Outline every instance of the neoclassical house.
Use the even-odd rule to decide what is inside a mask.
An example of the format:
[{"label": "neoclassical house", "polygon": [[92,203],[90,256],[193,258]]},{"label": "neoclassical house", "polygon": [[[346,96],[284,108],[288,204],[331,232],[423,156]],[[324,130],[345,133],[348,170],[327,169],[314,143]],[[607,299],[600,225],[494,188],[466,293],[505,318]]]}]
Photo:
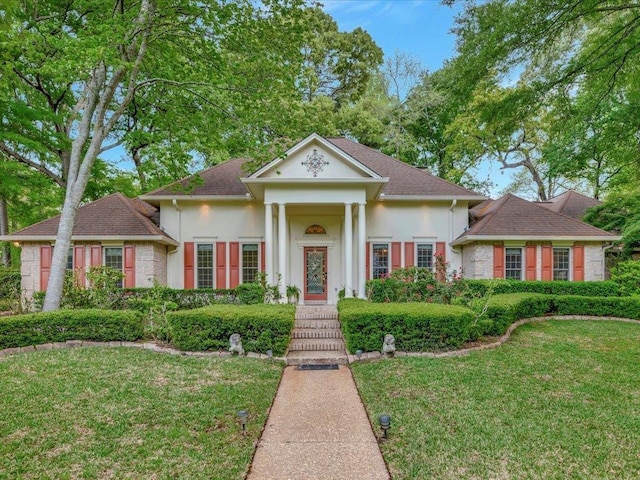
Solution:
[{"label": "neoclassical house", "polygon": [[[265,272],[270,283],[279,283],[283,297],[287,284],[299,287],[303,303],[335,303],[342,288],[347,296],[365,297],[365,281],[374,278],[383,278],[396,269],[409,266],[433,268],[435,255],[440,255],[467,278],[508,278],[534,280],[600,280],[604,278],[604,249],[620,238],[544,206],[509,195],[494,201],[345,138],[324,138],[314,133],[254,173],[245,172],[243,159],[230,160],[199,173],[199,182],[190,177],[132,200],[116,193],[79,208],[67,266],[74,270],[80,284],[85,283],[84,273],[90,265],[107,265],[124,271],[124,287],[145,287],[157,282],[176,288],[232,288],[241,283],[254,281],[258,272]],[[26,295],[46,288],[59,217],[54,217],[1,238],[21,244],[23,288]]]}]

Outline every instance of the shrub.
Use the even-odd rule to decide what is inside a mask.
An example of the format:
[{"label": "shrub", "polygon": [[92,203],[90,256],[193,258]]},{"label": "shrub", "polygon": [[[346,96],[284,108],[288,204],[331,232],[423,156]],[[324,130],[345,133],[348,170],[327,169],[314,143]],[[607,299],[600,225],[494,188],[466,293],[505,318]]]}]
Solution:
[{"label": "shrub", "polygon": [[188,311],[169,312],[167,317],[172,333],[173,343],[178,348],[189,351],[214,350],[228,350],[230,335],[237,333],[241,335],[243,346],[246,351],[263,352],[271,349],[275,355],[281,355],[285,353],[289,340],[294,321],[295,307],[288,305],[216,305]]},{"label": "shrub", "polygon": [[476,338],[475,315],[470,309],[459,306],[413,303],[372,303],[357,299],[346,299],[339,302],[338,306],[344,335],[348,350],[353,353],[358,349],[366,351],[380,351],[385,334],[394,334],[397,348],[404,351],[425,351],[448,350],[458,348],[468,340]]},{"label": "shrub", "polygon": [[572,296],[558,296],[553,298],[554,308],[554,313],[561,315],[583,315],[640,319],[640,296],[618,297],[594,297]]},{"label": "shrub", "polygon": [[62,342],[68,340],[110,341],[134,341],[140,339],[143,333],[142,323],[140,314],[136,312],[123,312],[103,310],[60,310],[56,311],[12,316],[0,318],[0,348],[7,348],[34,345],[52,342]]},{"label": "shrub", "polygon": [[262,303],[264,302],[265,288],[261,285],[257,283],[244,283],[237,286],[235,290],[235,293],[239,303],[241,304],[250,305]]},{"label": "shrub", "polygon": [[12,299],[20,297],[21,287],[21,275],[20,271],[0,267],[0,299]]},{"label": "shrub", "polygon": [[553,306],[553,296],[534,293],[514,293],[508,294],[495,295],[489,299],[488,303],[485,308],[485,312],[480,322],[481,326],[480,333],[484,335],[503,335],[510,325],[519,319],[542,316],[550,312]]},{"label": "shrub", "polygon": [[565,281],[528,281],[506,280],[461,280],[466,289],[484,295],[492,287],[494,294],[518,293],[522,292],[561,295],[604,296],[619,296],[623,295],[623,291],[617,282],[609,281],[571,282]]},{"label": "shrub", "polygon": [[0,312],[4,312],[13,310],[14,306],[14,303],[16,300],[9,298],[0,298]]},{"label": "shrub", "polygon": [[611,268],[611,280],[620,286],[620,287],[624,293],[629,294],[640,293],[640,261],[636,260],[631,260],[627,261],[619,262],[616,266]]}]

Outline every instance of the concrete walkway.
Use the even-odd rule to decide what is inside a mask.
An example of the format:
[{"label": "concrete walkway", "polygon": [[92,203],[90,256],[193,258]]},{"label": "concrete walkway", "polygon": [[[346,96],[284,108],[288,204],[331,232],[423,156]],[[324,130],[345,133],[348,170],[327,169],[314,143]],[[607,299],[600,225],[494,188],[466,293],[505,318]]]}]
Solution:
[{"label": "concrete walkway", "polygon": [[389,479],[390,477],[348,366],[340,365],[338,370],[322,370],[302,371],[294,366],[286,367],[265,429],[261,438],[247,480],[312,480]]}]

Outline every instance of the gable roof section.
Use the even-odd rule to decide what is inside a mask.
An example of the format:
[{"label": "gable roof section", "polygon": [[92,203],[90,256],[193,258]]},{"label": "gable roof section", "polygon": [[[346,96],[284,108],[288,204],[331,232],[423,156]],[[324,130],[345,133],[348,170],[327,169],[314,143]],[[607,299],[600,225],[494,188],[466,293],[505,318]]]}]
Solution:
[{"label": "gable roof section", "polygon": [[484,196],[435,176],[425,171],[393,158],[367,146],[351,141],[345,138],[328,138],[327,140],[381,176],[390,178],[383,190],[385,197],[403,196],[440,197],[444,199],[457,198],[479,201],[486,199]]},{"label": "gable roof section", "polygon": [[[139,199],[130,199],[120,193],[115,193],[108,196],[80,207],[77,211],[72,239],[79,240],[119,239],[126,240],[147,240],[177,246],[177,242],[160,229],[153,219],[158,214],[158,210],[151,205]],[[9,241],[45,241],[55,239],[60,219],[59,215],[30,226],[6,236]]]},{"label": "gable roof section", "polygon": [[563,214],[578,220],[581,220],[588,208],[602,204],[600,201],[571,190],[569,190],[545,202],[536,202],[536,203],[557,213]]},{"label": "gable roof section", "polygon": [[550,210],[537,204],[520,198],[510,193],[497,200],[489,200],[470,210],[470,215],[472,223],[469,229],[453,242],[454,245],[469,243],[473,241],[486,240],[577,240],[612,241],[619,240],[619,237],[570,217]]},{"label": "gable roof section", "polygon": [[227,161],[204,170],[200,172],[148,193],[141,196],[142,200],[152,200],[156,197],[213,196],[230,196],[235,197],[239,196],[243,197],[247,194],[247,190],[240,178],[248,177],[248,173],[241,167],[248,159],[236,158]]},{"label": "gable roof section", "polygon": [[310,145],[315,144],[320,146],[336,155],[365,177],[377,179],[381,179],[381,176],[354,157],[347,152],[339,148],[327,138],[327,140],[315,133],[313,133],[290,148],[281,156],[265,165],[248,177],[252,179],[261,177],[267,171],[272,170],[292,156],[299,152]]},{"label": "gable roof section", "polygon": [[[478,203],[487,197],[454,184],[388,156],[376,150],[345,138],[323,138],[314,134],[290,149],[289,153],[294,152],[302,145],[306,145],[311,141],[317,141],[332,148],[373,179],[389,179],[381,190],[386,198],[409,199],[415,197],[437,199],[463,199]],[[232,159],[191,176],[140,196],[144,200],[154,202],[161,199],[209,197],[230,198],[244,198],[249,192],[244,182],[258,178],[260,174],[274,167],[282,159],[276,159],[252,174],[248,174],[242,167],[247,159]],[[198,185],[194,180],[198,175],[203,181]],[[189,188],[190,183],[196,184],[195,188]]]}]

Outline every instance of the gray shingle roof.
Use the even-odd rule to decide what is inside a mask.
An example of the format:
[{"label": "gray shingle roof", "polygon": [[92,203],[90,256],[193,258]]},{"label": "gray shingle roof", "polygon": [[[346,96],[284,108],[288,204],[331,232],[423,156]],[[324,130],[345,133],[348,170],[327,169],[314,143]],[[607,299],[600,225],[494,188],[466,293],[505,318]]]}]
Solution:
[{"label": "gray shingle roof", "polygon": [[563,214],[557,213],[536,203],[525,200],[511,194],[507,194],[497,200],[488,200],[470,210],[471,224],[469,229],[458,238],[460,239],[471,236],[529,236],[533,238],[541,236],[550,237],[616,237],[610,233],[587,224]]},{"label": "gray shingle roof", "polygon": [[[464,197],[476,197],[479,201],[486,197],[477,193],[454,184],[388,156],[376,150],[344,138],[327,138],[326,140],[348,155],[383,177],[390,177],[383,190],[384,195],[421,196]],[[205,170],[193,176],[177,181],[170,185],[145,194],[144,197],[150,200],[155,196],[165,196],[234,195],[245,195],[247,191],[246,187],[239,179],[250,175],[241,168],[247,159],[233,159]],[[188,185],[198,175],[202,180],[201,184],[189,190]]]},{"label": "gray shingle roof", "polygon": [[563,214],[578,220],[581,220],[588,208],[602,204],[599,200],[586,196],[572,190],[569,190],[545,202],[537,202],[538,204],[555,212]]},{"label": "gray shingle roof", "polygon": [[[72,236],[93,237],[163,237],[175,243],[152,219],[157,216],[158,211],[155,207],[139,199],[130,199],[120,193],[115,193],[80,207],[77,212]],[[18,238],[23,237],[37,237],[50,238],[56,236],[61,215],[58,215],[25,228],[11,234],[10,237]]]}]

